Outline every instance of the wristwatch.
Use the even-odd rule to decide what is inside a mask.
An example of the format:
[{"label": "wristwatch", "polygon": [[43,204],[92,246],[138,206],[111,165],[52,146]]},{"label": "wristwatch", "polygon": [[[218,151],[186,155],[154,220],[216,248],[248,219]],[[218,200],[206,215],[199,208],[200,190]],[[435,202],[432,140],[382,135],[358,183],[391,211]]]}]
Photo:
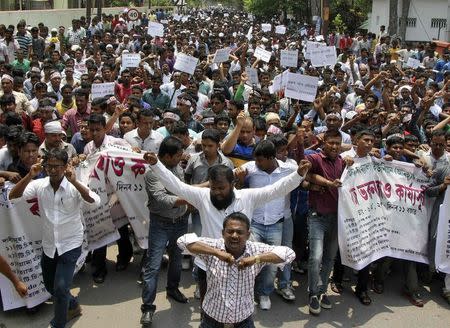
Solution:
[{"label": "wristwatch", "polygon": [[259,255],[255,255],[254,258],[255,256],[255,264],[260,264],[261,263],[261,259],[260,259]]}]

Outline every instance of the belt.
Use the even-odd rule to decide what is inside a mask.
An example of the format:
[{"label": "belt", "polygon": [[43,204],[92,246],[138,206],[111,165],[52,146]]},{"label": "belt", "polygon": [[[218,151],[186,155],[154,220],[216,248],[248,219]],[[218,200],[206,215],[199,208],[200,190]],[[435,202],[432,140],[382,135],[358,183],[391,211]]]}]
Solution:
[{"label": "belt", "polygon": [[156,219],[162,222],[166,223],[170,223],[175,224],[187,219],[188,217],[185,212],[183,215],[175,218],[164,217],[158,214],[150,212],[150,219]]},{"label": "belt", "polygon": [[251,316],[238,323],[222,323],[212,318],[205,313],[203,311],[202,319],[209,327],[216,328],[241,328],[247,327],[250,322],[253,318]]}]

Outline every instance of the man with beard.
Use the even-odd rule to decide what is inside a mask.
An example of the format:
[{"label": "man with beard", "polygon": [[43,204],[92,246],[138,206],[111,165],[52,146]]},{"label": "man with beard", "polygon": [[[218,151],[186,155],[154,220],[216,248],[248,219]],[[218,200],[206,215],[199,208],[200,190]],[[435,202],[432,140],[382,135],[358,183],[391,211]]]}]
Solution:
[{"label": "man with beard", "polygon": [[[261,206],[271,200],[286,195],[299,185],[303,180],[310,167],[309,161],[301,161],[297,171],[292,173],[273,184],[262,188],[253,188],[242,190],[238,190],[234,188],[234,175],[232,169],[224,165],[215,165],[209,169],[208,174],[209,188],[204,188],[191,186],[181,181],[177,178],[160,162],[154,153],[146,153],[143,158],[151,165],[152,171],[159,179],[166,189],[179,197],[184,199],[198,209],[202,228],[202,237],[221,238],[222,225],[224,218],[228,215],[234,212],[240,212],[244,214],[248,217],[252,217],[254,209]],[[198,273],[200,294],[202,301],[206,291],[206,275],[205,266],[203,262],[197,258],[195,262],[199,268]]]}]

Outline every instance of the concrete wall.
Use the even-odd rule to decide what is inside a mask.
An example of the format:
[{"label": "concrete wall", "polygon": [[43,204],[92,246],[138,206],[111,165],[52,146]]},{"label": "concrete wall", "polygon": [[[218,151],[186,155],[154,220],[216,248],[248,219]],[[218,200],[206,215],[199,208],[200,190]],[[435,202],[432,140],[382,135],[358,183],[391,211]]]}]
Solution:
[{"label": "concrete wall", "polygon": [[[15,11],[0,11],[0,23],[8,26],[9,24],[16,25],[20,19],[25,19],[27,23],[32,26],[36,26],[40,21],[50,28],[62,26],[70,27],[72,19],[81,17],[82,16],[86,16],[86,8],[80,9],[65,9],[43,10]],[[112,8],[103,8],[102,12],[108,14],[117,14],[122,12],[126,7],[114,7]],[[137,9],[141,12],[147,13],[149,11],[148,7],[138,7]],[[98,9],[93,8],[91,12],[91,16],[95,16]],[[160,7],[152,7],[153,11]],[[165,7],[168,8],[177,8],[175,7]]]},{"label": "concrete wall", "polygon": [[[431,18],[440,18],[447,19],[447,15],[449,8],[449,0],[411,0],[410,10],[408,17],[417,19],[416,23],[416,27],[408,27],[406,31],[406,41],[428,41],[438,36],[438,28],[431,28]],[[385,25],[387,31],[389,23],[389,0],[373,0],[372,11],[372,15],[370,21],[370,26],[369,30],[373,32],[379,32],[379,25]],[[446,36],[445,34],[446,29],[442,27],[440,35],[440,40],[445,40]],[[401,9],[402,1],[398,0],[398,15],[401,16]]]}]

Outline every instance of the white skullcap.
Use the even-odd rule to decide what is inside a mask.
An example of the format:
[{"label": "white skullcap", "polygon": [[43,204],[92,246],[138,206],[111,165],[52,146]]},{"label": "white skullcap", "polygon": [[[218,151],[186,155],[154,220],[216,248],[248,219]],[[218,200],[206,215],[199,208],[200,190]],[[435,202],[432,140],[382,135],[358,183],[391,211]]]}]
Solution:
[{"label": "white skullcap", "polygon": [[60,122],[58,121],[52,121],[50,122],[49,122],[44,125],[44,129],[45,133],[52,134],[59,134],[63,132],[63,130]]}]

